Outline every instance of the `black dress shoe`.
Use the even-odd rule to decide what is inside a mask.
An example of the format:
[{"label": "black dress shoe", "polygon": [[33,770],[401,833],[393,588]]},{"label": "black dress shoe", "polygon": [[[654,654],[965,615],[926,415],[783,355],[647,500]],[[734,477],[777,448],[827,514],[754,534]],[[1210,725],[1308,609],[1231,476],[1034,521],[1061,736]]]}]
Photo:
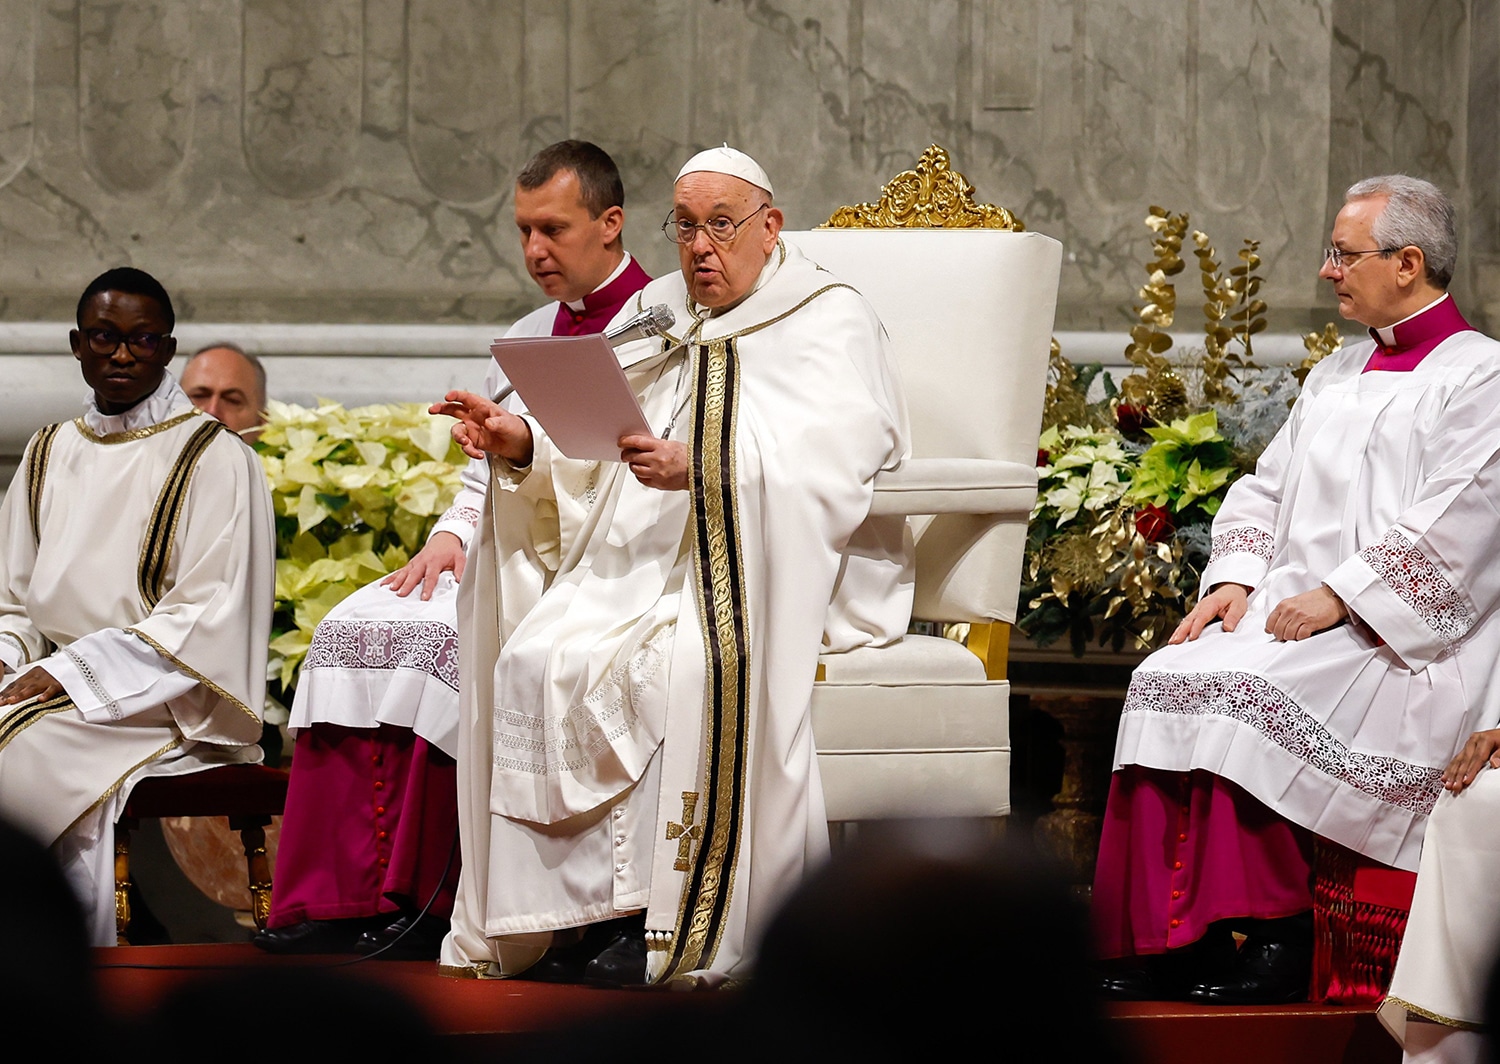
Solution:
[{"label": "black dress shoe", "polygon": [[1186,1001],[1192,987],[1203,982],[1217,982],[1229,974],[1236,958],[1235,944],[1228,923],[1218,922],[1210,925],[1203,937],[1189,946],[1161,954],[1141,956],[1110,962],[1098,982],[1099,993],[1109,999],[1131,1001]]},{"label": "black dress shoe", "polygon": [[379,959],[392,960],[434,960],[438,958],[442,943],[450,927],[449,919],[428,914],[417,919],[408,914],[398,918],[383,928],[367,931],[358,936],[353,947],[355,952],[365,955],[378,955]]},{"label": "black dress shoe", "polygon": [[1245,1005],[1290,1003],[1306,1000],[1311,972],[1311,943],[1278,941],[1250,938],[1241,946],[1234,970],[1223,980],[1198,984],[1189,991],[1189,1000],[1199,1004],[1222,1005]]},{"label": "black dress shoe", "polygon": [[593,985],[611,987],[641,986],[646,983],[647,951],[644,928],[631,928],[618,931],[613,940],[598,956],[588,963],[584,971],[584,980]]},{"label": "black dress shoe", "polygon": [[522,980],[561,984],[580,984],[584,982],[584,970],[598,951],[597,947],[585,940],[566,947],[556,947],[549,949],[538,962],[516,976]]},{"label": "black dress shoe", "polygon": [[1113,1000],[1134,1001],[1162,1001],[1179,1000],[1185,996],[1188,988],[1181,978],[1170,978],[1161,963],[1150,963],[1161,958],[1140,958],[1137,963],[1106,972],[1101,978],[1098,987],[1100,995]]},{"label": "black dress shoe", "polygon": [[356,939],[373,923],[370,919],[310,920],[278,928],[257,930],[251,941],[261,949],[274,954],[313,954],[354,952]]}]

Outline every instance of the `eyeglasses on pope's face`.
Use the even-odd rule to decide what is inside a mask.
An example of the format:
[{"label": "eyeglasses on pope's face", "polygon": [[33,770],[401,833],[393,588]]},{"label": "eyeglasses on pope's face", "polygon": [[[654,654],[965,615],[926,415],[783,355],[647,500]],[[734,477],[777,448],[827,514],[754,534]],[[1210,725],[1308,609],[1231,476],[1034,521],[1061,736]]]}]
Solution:
[{"label": "eyeglasses on pope's face", "polygon": [[134,357],[148,360],[157,354],[168,334],[149,332],[142,332],[126,335],[114,329],[105,327],[81,329],[89,349],[96,355],[105,356],[112,356],[123,342]]},{"label": "eyeglasses on pope's face", "polygon": [[1330,264],[1336,269],[1342,269],[1358,260],[1362,256],[1375,254],[1386,255],[1401,250],[1398,246],[1364,250],[1346,250],[1333,247],[1327,247],[1324,252],[1324,264]]},{"label": "eyeglasses on pope's face", "polygon": [[690,244],[695,240],[697,231],[701,229],[713,242],[722,245],[730,244],[737,235],[740,228],[769,207],[769,203],[763,203],[738,223],[722,215],[706,222],[696,223],[675,217],[675,212],[670,212],[662,226],[663,233],[669,240],[679,244]]}]

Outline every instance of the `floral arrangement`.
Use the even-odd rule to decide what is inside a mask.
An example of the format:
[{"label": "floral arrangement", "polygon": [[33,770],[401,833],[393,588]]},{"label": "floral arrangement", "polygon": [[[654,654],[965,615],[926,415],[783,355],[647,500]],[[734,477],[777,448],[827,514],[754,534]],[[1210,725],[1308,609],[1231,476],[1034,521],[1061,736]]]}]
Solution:
[{"label": "floral arrangement", "polygon": [[349,409],[325,400],[315,410],[271,401],[267,425],[255,445],[269,481],[275,511],[277,552],[271,650],[272,694],[287,704],[316,626],[333,607],[357,589],[405,565],[459,489],[459,471],[467,460],[450,435],[452,420],[428,414],[424,405],[409,403],[375,405]]},{"label": "floral arrangement", "polygon": [[1250,469],[1283,421],[1310,368],[1343,343],[1333,323],[1303,339],[1308,355],[1299,367],[1264,369],[1253,362],[1253,337],[1265,328],[1267,305],[1256,296],[1262,284],[1257,242],[1246,239],[1237,254],[1238,264],[1225,271],[1206,233],[1190,232],[1205,299],[1203,347],[1173,353],[1169,330],[1176,315],[1176,288],[1170,279],[1184,270],[1183,245],[1190,218],[1153,206],[1144,222],[1155,236],[1126,355],[1135,370],[1117,386],[1099,365],[1072,367],[1054,341],[1038,460],[1039,491],[1029,530],[1020,629],[1041,646],[1066,637],[1076,655],[1097,639],[1100,646],[1148,648],[1162,641],[1192,606],[1211,543],[1210,525],[1230,484]]}]

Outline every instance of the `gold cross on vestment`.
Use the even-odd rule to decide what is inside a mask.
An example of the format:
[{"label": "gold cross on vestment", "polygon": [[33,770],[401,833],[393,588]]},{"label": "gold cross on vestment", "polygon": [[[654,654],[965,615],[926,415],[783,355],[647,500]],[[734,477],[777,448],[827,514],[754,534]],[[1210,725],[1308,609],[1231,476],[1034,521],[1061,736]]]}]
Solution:
[{"label": "gold cross on vestment", "polygon": [[665,839],[678,841],[678,851],[673,870],[686,872],[690,869],[690,854],[692,843],[701,838],[702,826],[694,823],[699,794],[695,792],[682,792],[683,810],[681,823],[668,822]]}]

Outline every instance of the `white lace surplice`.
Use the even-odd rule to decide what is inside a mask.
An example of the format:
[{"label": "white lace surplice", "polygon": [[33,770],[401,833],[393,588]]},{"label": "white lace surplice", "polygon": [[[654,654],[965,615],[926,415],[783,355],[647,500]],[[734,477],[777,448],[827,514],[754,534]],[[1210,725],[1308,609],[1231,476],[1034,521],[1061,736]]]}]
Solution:
[{"label": "white lace surplice", "polygon": [[[1232,634],[1214,624],[1198,641],[1161,649],[1145,660],[1133,678],[1118,736],[1115,765],[1136,764],[1173,771],[1204,769],[1233,780],[1282,816],[1382,863],[1415,871],[1427,816],[1440,793],[1439,772],[1471,732],[1500,720],[1500,686],[1493,677],[1500,636],[1495,608],[1500,593],[1500,422],[1500,343],[1466,331],[1444,341],[1410,372],[1361,372],[1374,346],[1363,342],[1318,364],[1288,421],[1262,457],[1255,473],[1234,485],[1215,521],[1213,549],[1202,587],[1232,581],[1254,586],[1247,615]],[[1324,583],[1335,590],[1359,619],[1299,642],[1276,643],[1263,629],[1275,604]]]},{"label": "white lace surplice", "polygon": [[[403,597],[378,581],[360,589],[329,612],[319,624],[302,667],[288,725],[293,730],[319,723],[366,729],[386,724],[408,728],[450,756],[457,756],[458,686],[457,582],[447,573],[441,575],[430,599],[423,601],[420,587]],[[463,487],[432,531],[454,533],[467,549],[483,508],[489,472],[486,462],[473,459],[462,471]],[[558,306],[553,301],[515,322],[507,336],[550,336]],[[498,365],[491,360],[484,381],[485,394],[494,395],[505,382]]]}]

